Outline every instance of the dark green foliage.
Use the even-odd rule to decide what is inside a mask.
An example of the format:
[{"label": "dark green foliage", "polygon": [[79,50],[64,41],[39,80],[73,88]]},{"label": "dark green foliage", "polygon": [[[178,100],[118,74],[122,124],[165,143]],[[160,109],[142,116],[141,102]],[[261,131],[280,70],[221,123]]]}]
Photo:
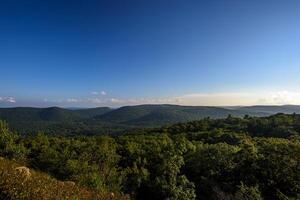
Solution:
[{"label": "dark green foliage", "polygon": [[176,138],[173,140],[164,134],[160,136],[129,136],[119,138],[120,145],[120,153],[122,159],[120,164],[122,168],[126,169],[127,182],[125,184],[125,191],[132,194],[137,199],[145,199],[143,200],[151,199],[155,200],[164,199],[178,199],[187,200],[195,198],[194,188],[194,184],[190,182],[185,176],[180,173],[180,169],[184,164],[184,160],[183,155],[189,150],[189,142],[181,138]]},{"label": "dark green foliage", "polygon": [[235,194],[234,199],[239,200],[262,200],[261,194],[257,186],[253,187],[250,187],[246,186],[242,183],[239,187],[239,188]]},{"label": "dark green foliage", "polygon": [[210,136],[218,134],[218,132],[222,133],[227,133],[231,135],[238,133],[244,135],[248,135],[254,137],[280,137],[285,138],[289,137],[293,135],[299,135],[300,129],[300,115],[292,114],[293,115],[281,114],[277,114],[272,116],[266,117],[252,117],[246,116],[243,118],[233,117],[229,115],[227,118],[221,119],[213,119],[207,118],[197,121],[190,122],[186,123],[180,123],[162,128],[158,131],[165,131],[171,134],[185,133],[192,136],[195,135],[200,138],[206,137],[208,140]]},{"label": "dark green foliage", "polygon": [[[128,106],[117,109],[111,112],[105,114],[98,117],[99,120],[116,123],[121,123],[129,125],[150,126],[155,126],[174,123],[179,122],[185,122],[189,121],[202,119],[206,117],[217,118],[222,118],[226,117],[230,114],[237,116],[243,116],[246,114],[252,115],[256,115],[255,113],[244,111],[235,110],[218,107],[194,106],[188,106],[166,105],[142,105],[138,106]],[[257,114],[261,116],[261,113]]]},{"label": "dark green foliage", "polygon": [[43,108],[41,108],[19,107],[15,108],[1,108],[0,111],[0,118],[9,122],[25,122],[50,121],[56,122],[61,121],[65,121],[79,119],[80,115],[75,112],[71,110],[55,107]]},{"label": "dark green foliage", "polygon": [[242,111],[218,107],[190,106],[164,105],[143,105],[139,106],[128,106],[115,109],[104,107],[85,109],[67,109],[55,107],[45,108],[31,108],[27,107],[11,108],[0,108],[0,120],[5,120],[10,124],[11,128],[21,134],[27,135],[37,133],[38,131],[42,131],[48,134],[71,135],[82,135],[117,134],[138,127],[152,127],[180,122],[184,122],[188,121],[201,119],[205,117],[218,118],[223,118],[230,114],[237,116],[242,116],[246,114],[254,116],[260,116],[265,114],[246,111]]},{"label": "dark green foliage", "polygon": [[28,135],[35,134],[40,131],[44,132],[48,134],[65,135],[81,135],[113,134],[112,129],[116,134],[121,130],[123,131],[130,127],[122,125],[112,124],[105,122],[97,121],[93,119],[96,116],[104,114],[114,109],[112,109],[105,107],[94,108],[88,109],[78,109],[74,110],[55,107],[45,108],[39,108],[19,107],[17,108],[0,108],[0,120],[4,120],[8,122],[13,130],[23,135]]},{"label": "dark green foliage", "polygon": [[[231,115],[224,119],[213,119],[207,118],[197,121],[177,124],[149,130],[139,130],[120,136],[87,136],[73,137],[51,136],[41,133],[34,136],[21,137],[11,132],[5,123],[0,120],[0,155],[7,158],[23,163],[31,168],[48,173],[53,177],[62,181],[73,181],[80,187],[84,187],[93,193],[98,193],[111,191],[115,194],[129,194],[131,199],[144,200],[189,200],[196,199],[217,200],[221,199],[228,200],[296,200],[300,199],[300,116],[295,114],[290,115],[279,114],[269,117],[252,117],[238,118]],[[17,192],[23,194],[21,190]]]},{"label": "dark green foliage", "polygon": [[[225,118],[228,116],[236,116],[227,119],[226,123],[217,124],[221,121],[213,121],[214,124],[210,127],[228,128],[228,126],[234,131],[250,131],[257,135],[262,134],[275,133],[271,124],[267,121],[267,125],[262,119],[257,122],[252,119],[251,124],[234,117],[239,117],[248,116],[244,119],[249,119],[254,116],[267,116],[281,112],[290,114],[295,112],[300,113],[300,106],[263,106],[241,107],[224,108],[220,107],[192,106],[164,105],[140,105],[138,106],[127,106],[116,109],[112,109],[107,107],[103,107],[86,109],[67,109],[55,107],[45,108],[28,108],[24,107],[14,108],[0,108],[0,120],[4,120],[8,122],[13,130],[24,135],[36,134],[37,132],[42,131],[48,134],[65,135],[96,135],[111,134],[116,135],[126,132],[130,132],[134,129],[139,128],[151,128],[181,122],[185,122],[203,119],[209,117],[213,119]],[[293,134],[295,130],[300,130],[299,126],[291,129],[284,126],[277,126],[275,121],[277,134],[282,134],[283,131],[287,135]]]},{"label": "dark green foliage", "polygon": [[255,106],[241,107],[236,110],[245,111],[247,111],[259,113],[267,113],[271,115],[278,113],[282,113],[289,114],[296,113],[300,114],[300,106],[298,105],[285,105],[281,106]]},{"label": "dark green foliage", "polygon": [[93,118],[93,117],[102,115],[109,112],[113,110],[112,108],[106,107],[97,107],[95,108],[79,109],[77,109],[73,110],[73,111],[81,116],[81,117],[86,118]]},{"label": "dark green foliage", "polygon": [[23,160],[27,151],[24,147],[20,142],[20,139],[18,135],[14,134],[9,130],[8,125],[4,122],[0,120],[0,156],[4,156],[10,159],[16,159]]}]

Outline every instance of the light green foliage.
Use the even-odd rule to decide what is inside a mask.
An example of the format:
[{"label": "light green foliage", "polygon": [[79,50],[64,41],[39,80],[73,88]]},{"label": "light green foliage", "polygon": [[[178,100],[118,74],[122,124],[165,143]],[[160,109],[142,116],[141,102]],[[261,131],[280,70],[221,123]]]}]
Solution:
[{"label": "light green foliage", "polygon": [[[252,117],[238,118],[230,116],[224,119],[205,119],[193,122],[177,124],[149,130],[137,130],[133,133],[121,136],[81,136],[73,137],[51,136],[42,133],[29,137],[21,137],[11,132],[5,123],[0,121],[0,155],[9,159],[13,159],[26,164],[30,168],[45,172],[62,181],[72,180],[80,187],[85,187],[97,194],[103,194],[109,191],[115,194],[129,194],[131,199],[144,200],[191,200],[196,199],[215,200],[219,199],[230,200],[281,200],[285,199],[296,200],[300,199],[300,117],[296,115],[287,115],[279,114],[273,116],[261,118]],[[22,190],[17,190],[16,195],[23,194]],[[7,183],[3,182],[0,191]]]},{"label": "light green foliage", "polygon": [[78,183],[95,189],[108,188],[115,190],[119,190],[122,176],[118,173],[117,165],[119,157],[116,153],[116,145],[114,140],[109,137],[87,138],[69,139],[65,138],[49,137],[43,134],[38,134],[35,138],[25,141],[26,146],[31,149],[29,157],[29,164],[34,167],[52,174],[58,178],[65,180],[72,180],[78,182]]},{"label": "light green foliage", "polygon": [[20,161],[23,160],[24,160],[25,155],[27,152],[23,145],[21,144],[19,144],[19,137],[11,132],[10,131],[7,124],[4,122],[0,120],[0,155],[7,157],[11,159],[16,159],[17,157]]},{"label": "light green foliage", "polygon": [[124,189],[128,192],[133,192],[132,194],[135,198],[140,199],[194,199],[195,197],[193,184],[189,182],[185,176],[180,174],[180,170],[184,163],[183,154],[188,150],[187,141],[185,144],[183,139],[175,139],[174,141],[166,135],[154,136],[146,136],[143,135],[139,136],[131,136],[121,137],[119,141],[121,145],[120,151],[122,158],[121,164],[127,171],[127,182]]},{"label": "light green foliage", "polygon": [[[79,186],[71,182],[65,182],[54,179],[45,174],[29,169],[29,174],[24,173],[20,171],[16,170],[20,165],[2,158],[0,158],[0,199],[7,200],[80,200],[107,200],[112,199],[111,192],[103,190],[101,191],[93,191],[89,189]],[[129,200],[129,198],[118,194],[114,192],[113,200]],[[23,165],[22,168],[26,168]]]},{"label": "light green foliage", "polygon": [[262,184],[261,188],[267,192],[271,195],[275,194],[277,189],[282,194],[290,196],[294,196],[300,193],[300,181],[299,177],[300,167],[300,145],[299,141],[275,138],[268,139],[257,139],[258,157],[257,162],[259,170],[257,175],[259,179]]}]

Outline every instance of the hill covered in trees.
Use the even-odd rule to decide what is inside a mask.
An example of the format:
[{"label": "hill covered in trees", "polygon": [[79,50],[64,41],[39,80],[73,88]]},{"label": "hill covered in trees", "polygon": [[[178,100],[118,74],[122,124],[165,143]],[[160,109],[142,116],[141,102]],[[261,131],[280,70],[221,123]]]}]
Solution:
[{"label": "hill covered in trees", "polygon": [[[247,116],[240,118],[231,115],[222,119],[214,119],[206,118],[192,122],[175,124],[147,130],[136,130],[120,136],[81,136],[73,137],[51,136],[40,133],[34,136],[21,136],[10,131],[5,122],[0,122],[0,156],[4,157],[5,161],[3,165],[10,165],[7,160],[12,160],[19,165],[28,167],[32,170],[43,172],[40,182],[44,182],[44,177],[49,175],[56,179],[45,184],[45,189],[51,191],[51,184],[55,184],[57,180],[64,182],[71,181],[75,183],[76,191],[87,191],[91,194],[114,194],[120,198],[129,198],[135,200],[161,200],[165,199],[180,200],[204,199],[211,200],[227,199],[232,200],[280,200],[284,199],[295,200],[300,199],[300,115],[294,114],[278,114],[266,117],[253,117]],[[26,199],[37,186],[25,181],[26,189],[18,186],[15,190],[13,185],[0,179],[0,196],[13,194],[14,195],[22,194],[19,199]],[[0,171],[4,170],[0,161]],[[72,194],[66,193],[68,199]],[[62,190],[70,190],[62,186]],[[11,177],[15,182],[18,178]],[[6,174],[0,172],[0,177]]]},{"label": "hill covered in trees", "polygon": [[54,122],[69,121],[73,121],[86,118],[91,118],[100,115],[113,110],[107,107],[103,107],[87,109],[70,109],[55,107],[44,108],[22,107],[17,107],[15,108],[0,108],[0,118],[7,121],[12,122],[25,122],[29,121],[34,122]]},{"label": "hill covered in trees", "polygon": [[22,134],[34,134],[40,131],[50,134],[71,135],[86,134],[90,135],[107,134],[118,134],[133,129],[157,127],[162,125],[199,120],[208,117],[215,119],[220,118],[224,118],[229,115],[241,117],[246,115],[251,116],[268,116],[279,112],[289,114],[294,113],[300,113],[300,106],[263,106],[241,107],[231,107],[227,108],[219,107],[191,106],[163,105],[141,105],[139,106],[127,106],[116,109],[105,107],[82,109],[70,109],[54,107],[44,108],[16,107],[18,108],[0,108],[0,119],[8,122],[12,130],[16,131]]},{"label": "hill covered in trees", "polygon": [[138,106],[125,106],[107,113],[96,118],[103,121],[133,125],[151,126],[175,123],[178,122],[184,122],[188,121],[197,120],[207,117],[214,118],[222,118],[226,117],[230,114],[234,116],[255,115],[264,115],[264,113],[247,111],[241,111],[237,110],[218,107],[194,106],[188,106],[166,105],[142,105]]},{"label": "hill covered in trees", "polygon": [[237,107],[233,107],[233,109],[235,109],[244,112],[242,111],[247,111],[256,113],[261,112],[259,113],[272,114],[283,113],[287,114],[298,113],[299,115],[300,111],[300,106],[296,105],[286,105],[282,106],[255,106]]},{"label": "hill covered in trees", "polygon": [[144,128],[149,128],[181,122],[186,122],[198,120],[208,117],[214,119],[225,118],[229,115],[238,117],[242,117],[246,115],[251,116],[267,116],[278,113],[284,113],[288,114],[295,113],[300,113],[300,106],[263,106],[241,107],[231,107],[227,108],[217,107],[195,106],[160,105],[142,105],[138,106],[127,106],[116,109],[105,107],[82,109],[70,109],[54,107],[44,108],[32,108],[28,107],[8,108],[0,108],[0,119],[9,123],[11,129],[21,134],[35,134],[42,131],[48,134],[71,135],[79,135],[84,134],[88,135],[111,134],[118,134],[126,132],[130,130]]}]

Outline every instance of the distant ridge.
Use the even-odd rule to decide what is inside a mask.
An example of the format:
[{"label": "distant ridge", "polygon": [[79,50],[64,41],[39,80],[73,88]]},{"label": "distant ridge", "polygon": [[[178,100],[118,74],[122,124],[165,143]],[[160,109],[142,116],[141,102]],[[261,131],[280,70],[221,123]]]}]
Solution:
[{"label": "distant ridge", "polygon": [[292,105],[274,106],[270,105],[270,106],[261,105],[257,105],[255,106],[251,106],[241,107],[236,110],[245,111],[258,112],[262,112],[270,114],[282,113],[289,114],[296,113],[300,113],[300,106],[298,105]]},{"label": "distant ridge", "polygon": [[193,120],[199,119],[204,117],[219,118],[223,118],[230,114],[236,116],[250,115],[257,116],[262,116],[280,113],[290,114],[293,113],[300,113],[300,105],[268,106],[261,105],[251,106],[225,107],[203,106],[190,106],[170,105],[166,104],[160,105],[150,105],[125,106],[115,109],[107,107],[85,108],[68,108],[52,107],[44,108],[26,107],[4,108],[0,108],[0,119],[11,121],[70,121],[82,119],[94,118],[105,121],[115,123],[128,123],[132,124],[137,123],[145,123],[153,121],[165,122]]},{"label": "distant ridge", "polygon": [[102,107],[87,109],[81,109],[75,110],[57,107],[40,108],[30,107],[17,107],[13,108],[0,108],[0,119],[8,121],[33,121],[31,122],[38,121],[70,121],[77,120],[85,118],[90,118],[99,115],[101,115],[112,110],[113,109],[111,109],[107,107]]},{"label": "distant ridge", "polygon": [[196,106],[187,106],[169,105],[165,105],[148,105],[128,106],[122,107],[97,117],[97,119],[108,122],[127,124],[136,125],[145,125],[143,126],[152,125],[159,125],[180,122],[184,122],[188,121],[197,120],[207,117],[214,118],[223,118],[229,115],[238,116],[250,115],[257,116],[264,116],[268,114],[259,112],[255,113],[249,111],[245,111],[228,109],[220,107]]},{"label": "distant ridge", "polygon": [[224,118],[230,115],[240,117],[247,115],[252,116],[267,116],[279,113],[283,113],[287,114],[296,113],[300,114],[300,106],[296,105],[272,106],[263,106],[259,105],[255,106],[235,107],[192,106],[184,106],[163,104],[165,105],[148,105],[126,106],[114,109],[108,107],[86,108],[78,109],[53,107],[45,108],[24,107],[8,108],[0,108],[0,119],[8,122],[12,129],[19,132],[38,131],[50,130],[51,133],[83,133],[88,132],[89,134],[110,133],[123,130],[127,128],[138,127],[154,127],[168,124],[198,120],[208,117],[213,118]]}]

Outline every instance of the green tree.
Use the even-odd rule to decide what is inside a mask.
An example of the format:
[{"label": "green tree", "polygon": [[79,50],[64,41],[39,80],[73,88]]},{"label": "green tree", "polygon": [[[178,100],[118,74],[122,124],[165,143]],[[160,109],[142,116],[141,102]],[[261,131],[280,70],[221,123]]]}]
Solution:
[{"label": "green tree", "polygon": [[263,199],[260,192],[258,188],[258,186],[253,187],[249,187],[241,183],[241,184],[238,188],[237,192],[235,193],[234,198],[236,200],[261,200]]}]

